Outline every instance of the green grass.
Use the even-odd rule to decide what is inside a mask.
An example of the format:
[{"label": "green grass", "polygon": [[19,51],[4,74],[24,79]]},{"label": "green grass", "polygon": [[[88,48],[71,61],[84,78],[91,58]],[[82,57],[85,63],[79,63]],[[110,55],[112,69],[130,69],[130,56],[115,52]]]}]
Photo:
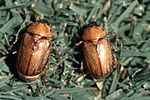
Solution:
[{"label": "green grass", "polygon": [[[34,100],[48,99],[53,100],[98,100],[101,98],[108,100],[149,100],[150,96],[150,0],[106,0],[107,2],[103,0],[31,0],[0,0],[0,99],[23,100],[21,99]],[[16,71],[15,66],[15,62],[18,46],[19,48],[20,39],[24,33],[25,27],[34,21],[40,20],[41,19],[47,20],[51,26],[55,34],[53,41],[53,45],[48,65],[49,69],[48,68],[49,76],[48,82],[45,87],[41,83],[41,79],[30,83],[21,81],[15,73]],[[81,68],[81,64],[83,60],[81,56],[82,54],[81,46],[76,46],[76,43],[80,41],[82,33],[82,27],[90,23],[91,21],[95,21],[103,26],[106,31],[114,33],[112,36],[108,36],[112,44],[115,45],[118,51],[117,53],[119,60],[118,59],[119,64],[113,71],[111,75],[103,79],[96,80],[91,77],[86,70]],[[121,68],[124,68],[125,77],[123,77],[124,73],[119,75]],[[97,89],[96,84],[101,90],[103,86],[103,92]],[[120,79],[119,80],[119,76],[124,78]]]}]

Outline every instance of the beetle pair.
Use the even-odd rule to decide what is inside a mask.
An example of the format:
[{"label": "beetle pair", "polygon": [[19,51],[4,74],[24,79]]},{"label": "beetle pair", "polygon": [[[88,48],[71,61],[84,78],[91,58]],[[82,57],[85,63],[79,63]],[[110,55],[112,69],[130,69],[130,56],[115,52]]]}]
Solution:
[{"label": "beetle pair", "polygon": [[[46,67],[48,60],[50,52],[51,44],[52,37],[53,33],[50,28],[46,23],[39,22],[35,22],[28,26],[26,33],[24,35],[19,48],[16,65],[17,71],[19,75],[23,80],[28,81],[32,81],[37,79],[43,74],[46,69]],[[90,26],[84,30],[83,37],[82,35],[83,43],[83,49],[86,66],[86,67],[90,73],[93,77],[98,78],[103,77],[107,75],[111,72],[113,64],[112,54],[111,51],[110,44],[106,38],[107,34],[103,29],[102,27],[95,25],[94,26]]]}]

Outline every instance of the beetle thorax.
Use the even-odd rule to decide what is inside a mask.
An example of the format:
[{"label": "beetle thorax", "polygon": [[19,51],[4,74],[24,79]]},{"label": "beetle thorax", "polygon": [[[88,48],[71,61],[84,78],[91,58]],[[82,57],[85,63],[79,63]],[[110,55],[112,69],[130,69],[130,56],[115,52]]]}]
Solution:
[{"label": "beetle thorax", "polygon": [[85,30],[83,36],[82,35],[83,41],[89,40],[94,41],[99,41],[97,40],[105,38],[107,34],[106,33],[103,29],[102,27],[98,26],[93,26],[95,27],[90,27]]},{"label": "beetle thorax", "polygon": [[52,37],[53,34],[52,33],[50,28],[47,24],[36,22],[34,23],[33,23],[28,27],[27,31],[33,34],[42,36],[47,37]]}]

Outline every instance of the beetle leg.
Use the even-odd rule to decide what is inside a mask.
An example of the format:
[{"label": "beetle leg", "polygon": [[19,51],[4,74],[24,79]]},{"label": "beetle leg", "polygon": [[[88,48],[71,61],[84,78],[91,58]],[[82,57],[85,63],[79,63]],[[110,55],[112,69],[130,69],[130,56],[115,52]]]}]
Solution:
[{"label": "beetle leg", "polygon": [[82,61],[80,65],[81,65],[80,69],[82,76],[85,76],[84,73],[85,75],[84,71],[85,65],[84,67],[84,62]]},{"label": "beetle leg", "polygon": [[107,32],[107,35],[111,35],[116,36],[118,35],[114,32]]},{"label": "beetle leg", "polygon": [[115,67],[118,63],[118,58],[114,53],[112,54],[113,60],[113,64]]},{"label": "beetle leg", "polygon": [[42,80],[42,84],[45,85],[47,84],[48,80],[48,68],[47,65],[44,71],[43,70],[43,75],[41,76]]},{"label": "beetle leg", "polygon": [[110,45],[112,52],[113,64],[114,66],[118,64],[118,57],[116,53],[120,50],[117,50],[117,49],[114,45],[110,44]]},{"label": "beetle leg", "polygon": [[121,66],[120,70],[119,81],[123,81],[127,76],[128,73],[127,68],[126,68],[123,66]]},{"label": "beetle leg", "polygon": [[79,42],[74,45],[77,46],[78,46],[82,44],[83,42],[84,41],[79,41]]},{"label": "beetle leg", "polygon": [[36,95],[37,94],[42,93],[44,93],[44,87],[42,86],[37,85],[36,89],[35,90]]}]

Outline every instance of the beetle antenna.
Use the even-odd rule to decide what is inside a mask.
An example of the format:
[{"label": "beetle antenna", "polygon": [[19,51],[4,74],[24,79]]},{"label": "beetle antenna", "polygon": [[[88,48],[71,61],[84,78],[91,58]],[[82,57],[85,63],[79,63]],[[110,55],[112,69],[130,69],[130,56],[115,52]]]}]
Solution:
[{"label": "beetle antenna", "polygon": [[93,21],[89,23],[89,25],[90,27],[95,26],[101,26],[95,21]]},{"label": "beetle antenna", "polygon": [[42,19],[35,22],[46,23],[48,25],[49,25],[48,20],[44,19]]}]

